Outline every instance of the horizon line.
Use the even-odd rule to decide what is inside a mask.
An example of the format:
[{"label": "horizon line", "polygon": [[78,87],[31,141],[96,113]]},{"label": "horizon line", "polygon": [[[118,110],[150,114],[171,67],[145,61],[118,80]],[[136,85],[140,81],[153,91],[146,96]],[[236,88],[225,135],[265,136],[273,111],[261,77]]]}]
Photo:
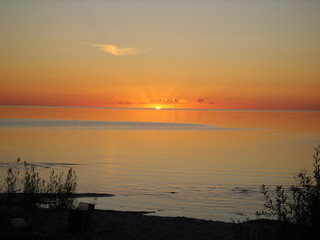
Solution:
[{"label": "horizon line", "polygon": [[73,106],[51,105],[21,105],[17,104],[5,105],[1,105],[0,103],[0,107],[24,107],[45,108],[75,108],[90,109],[88,108],[97,109],[109,109],[122,110],[120,109],[127,110],[158,110],[156,111],[167,110],[188,111],[276,111],[303,112],[320,112],[320,109],[255,109],[251,108],[247,109],[246,108],[226,109],[220,109],[198,108],[159,108],[161,109],[151,107],[149,108],[119,107],[109,107],[87,106]]}]

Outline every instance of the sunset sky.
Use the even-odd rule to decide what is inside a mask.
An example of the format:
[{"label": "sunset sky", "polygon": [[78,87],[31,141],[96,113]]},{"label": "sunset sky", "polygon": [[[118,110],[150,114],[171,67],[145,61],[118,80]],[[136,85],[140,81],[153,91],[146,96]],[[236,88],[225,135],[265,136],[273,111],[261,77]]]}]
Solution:
[{"label": "sunset sky", "polygon": [[0,105],[89,106],[142,108],[146,107],[181,108],[236,109],[320,109],[320,1],[316,0],[146,0],[77,0],[36,0],[0,0]]}]

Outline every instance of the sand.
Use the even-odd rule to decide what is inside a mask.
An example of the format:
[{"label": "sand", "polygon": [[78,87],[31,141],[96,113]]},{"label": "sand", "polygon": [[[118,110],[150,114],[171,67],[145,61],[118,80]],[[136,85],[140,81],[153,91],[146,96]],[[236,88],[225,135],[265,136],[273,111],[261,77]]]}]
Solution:
[{"label": "sand", "polygon": [[[150,216],[146,215],[142,212],[127,212],[100,210],[93,210],[90,215],[87,211],[71,210],[36,209],[24,208],[19,206],[0,206],[0,239],[6,240],[17,239],[48,240],[54,239],[69,240],[77,239],[96,240],[104,239],[113,240],[127,239],[132,240],[150,239],[151,240],[194,240],[209,239],[232,240],[253,239],[257,240],[276,239],[317,239],[317,229],[307,232],[295,231],[296,227],[285,229],[275,221],[267,220],[261,220],[249,221],[245,223],[229,223],[181,217],[168,217]],[[10,219],[15,219],[22,218],[28,226],[28,228],[22,229],[16,228],[11,224]]]},{"label": "sand", "polygon": [[[1,230],[0,239],[96,239],[94,240],[103,239],[164,239],[168,240],[179,239],[193,240],[194,239],[241,239],[242,231],[238,224],[203,220],[181,217],[166,217],[150,216],[137,212],[126,212],[99,210],[94,210],[92,213],[91,226],[84,221],[81,221],[82,215],[84,220],[86,212],[62,210],[42,209],[28,209],[16,206],[0,206]],[[11,226],[10,219],[23,218],[29,228],[20,230]],[[77,225],[81,227],[70,229],[70,226]],[[73,222],[69,222],[69,218],[75,217]],[[258,224],[250,224],[253,226]]]}]

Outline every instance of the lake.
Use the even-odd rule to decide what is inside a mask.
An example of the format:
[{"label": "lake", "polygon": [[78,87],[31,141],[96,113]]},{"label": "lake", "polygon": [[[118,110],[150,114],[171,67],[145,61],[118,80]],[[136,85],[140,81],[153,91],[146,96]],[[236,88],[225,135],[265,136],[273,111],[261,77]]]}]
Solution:
[{"label": "lake", "polygon": [[105,198],[85,199],[97,204],[95,208],[119,210],[138,210],[155,211],[154,215],[167,216],[181,216],[226,221],[249,218],[255,218],[254,213],[258,210],[262,210],[263,198],[260,192],[261,183],[271,186],[280,185],[287,186],[294,183],[293,176],[303,168],[312,169],[314,148],[320,143],[320,111],[276,111],[230,110],[126,109],[98,108],[0,106],[0,164],[2,177],[7,166],[19,157],[26,162],[36,164],[41,174],[46,175],[50,169],[66,171],[70,166],[76,170],[78,177],[78,192],[112,193],[117,196]]}]

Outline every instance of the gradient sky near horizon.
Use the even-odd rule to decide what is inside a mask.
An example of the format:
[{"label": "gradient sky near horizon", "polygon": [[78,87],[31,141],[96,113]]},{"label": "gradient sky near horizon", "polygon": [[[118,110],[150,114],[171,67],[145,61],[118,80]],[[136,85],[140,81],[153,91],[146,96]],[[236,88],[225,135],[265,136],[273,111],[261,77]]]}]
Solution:
[{"label": "gradient sky near horizon", "polygon": [[0,105],[90,106],[109,107],[145,107],[235,109],[320,109],[320,1],[316,0],[166,0],[120,0],[116,1],[88,0],[51,1],[47,0],[0,0]]}]

